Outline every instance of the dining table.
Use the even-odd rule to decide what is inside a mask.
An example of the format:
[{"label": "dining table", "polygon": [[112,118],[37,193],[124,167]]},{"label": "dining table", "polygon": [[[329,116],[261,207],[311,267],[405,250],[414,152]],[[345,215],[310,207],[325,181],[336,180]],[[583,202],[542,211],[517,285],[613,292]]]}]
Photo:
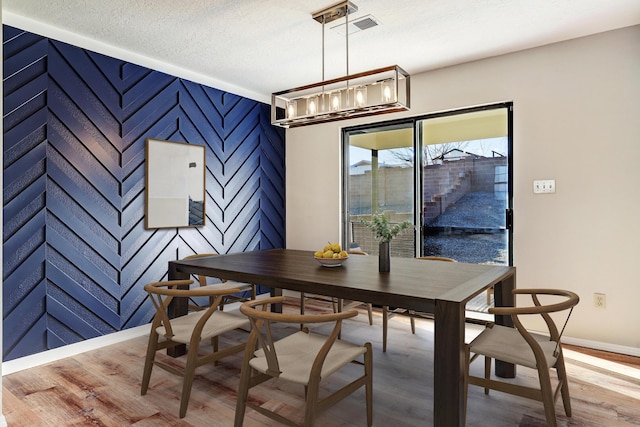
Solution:
[{"label": "dining table", "polygon": [[[495,306],[513,306],[514,302],[512,291],[515,287],[516,268],[511,266],[444,262],[392,257],[390,271],[382,273],[378,268],[378,256],[351,256],[338,267],[326,267],[317,262],[312,251],[289,249],[268,249],[186,260],[169,261],[168,280],[187,279],[193,274],[268,286],[274,296],[281,294],[283,289],[369,303],[374,305],[397,307],[432,314],[434,319],[433,410],[433,426],[463,426],[465,422],[465,342],[466,302],[493,287]],[[506,362],[496,361],[495,374],[509,379],[515,376],[515,366]],[[187,313],[187,301],[177,300],[170,309],[172,316]],[[495,322],[502,325],[513,326],[509,317],[495,316]]]}]

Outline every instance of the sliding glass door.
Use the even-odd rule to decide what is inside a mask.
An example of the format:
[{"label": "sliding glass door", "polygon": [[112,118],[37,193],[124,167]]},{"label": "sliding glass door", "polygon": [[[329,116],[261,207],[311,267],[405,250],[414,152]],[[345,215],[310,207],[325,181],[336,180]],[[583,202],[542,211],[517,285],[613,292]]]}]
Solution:
[{"label": "sliding glass door", "polygon": [[362,219],[368,220],[373,212],[384,212],[392,223],[410,219],[416,224],[415,232],[402,235],[392,241],[392,256],[414,257],[432,255],[453,258],[461,262],[503,264],[511,264],[511,140],[511,104],[495,105],[347,129],[343,133],[344,186],[343,211],[344,245],[357,246],[368,253],[377,254],[377,245],[371,232],[360,223]]}]

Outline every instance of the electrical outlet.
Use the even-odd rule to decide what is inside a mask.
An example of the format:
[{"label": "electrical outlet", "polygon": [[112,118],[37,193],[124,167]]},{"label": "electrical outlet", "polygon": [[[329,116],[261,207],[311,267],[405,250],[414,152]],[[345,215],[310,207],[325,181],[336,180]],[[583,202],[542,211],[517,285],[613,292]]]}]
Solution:
[{"label": "electrical outlet", "polygon": [[606,308],[606,295],[602,293],[594,293],[593,297],[593,301],[594,307],[602,309]]}]

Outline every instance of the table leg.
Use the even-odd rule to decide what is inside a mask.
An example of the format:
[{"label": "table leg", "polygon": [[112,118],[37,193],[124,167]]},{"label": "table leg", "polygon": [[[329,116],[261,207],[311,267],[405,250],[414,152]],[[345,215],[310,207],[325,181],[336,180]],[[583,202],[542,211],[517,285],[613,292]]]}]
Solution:
[{"label": "table leg", "polygon": [[[282,296],[282,289],[280,288],[270,288],[270,296],[273,297],[278,296]],[[273,312],[282,313],[282,303],[275,303],[277,304],[272,304],[271,311]],[[303,301],[301,301],[301,304],[303,304]]]},{"label": "table leg", "polygon": [[[512,292],[515,286],[515,274],[503,280],[501,283],[495,285],[494,290],[495,307],[506,306],[510,307],[514,306],[514,296]],[[515,378],[516,374],[516,368],[515,364],[507,363],[496,359],[495,364],[495,375],[504,378]],[[514,326],[511,316],[496,316],[496,324],[505,326],[514,327]]]},{"label": "table leg", "polygon": [[[170,319],[187,314],[188,310],[188,298],[173,298],[168,307],[167,308],[167,313]],[[189,274],[178,271],[173,263],[169,263],[168,276],[168,280],[182,280],[189,279]],[[178,357],[186,354],[186,345],[181,345],[167,349],[167,355],[174,357]]]},{"label": "table leg", "polygon": [[434,427],[443,426],[448,427],[465,425],[464,379],[465,365],[464,349],[465,327],[465,313],[464,304],[436,299],[435,308],[435,337],[434,360]]}]

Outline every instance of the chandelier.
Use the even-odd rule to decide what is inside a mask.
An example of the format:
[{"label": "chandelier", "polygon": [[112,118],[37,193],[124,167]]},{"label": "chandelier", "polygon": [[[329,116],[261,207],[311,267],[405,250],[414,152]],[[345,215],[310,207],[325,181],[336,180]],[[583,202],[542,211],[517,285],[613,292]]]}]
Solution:
[{"label": "chandelier", "polygon": [[[312,15],[313,19],[322,24],[322,82],[273,93],[271,105],[271,124],[288,128],[347,119],[408,110],[410,105],[410,75],[400,67],[395,65],[350,75],[349,74],[349,14],[358,11],[357,6],[350,1],[344,1]],[[346,76],[324,81],[324,44],[325,24],[344,17],[346,21]]]}]

